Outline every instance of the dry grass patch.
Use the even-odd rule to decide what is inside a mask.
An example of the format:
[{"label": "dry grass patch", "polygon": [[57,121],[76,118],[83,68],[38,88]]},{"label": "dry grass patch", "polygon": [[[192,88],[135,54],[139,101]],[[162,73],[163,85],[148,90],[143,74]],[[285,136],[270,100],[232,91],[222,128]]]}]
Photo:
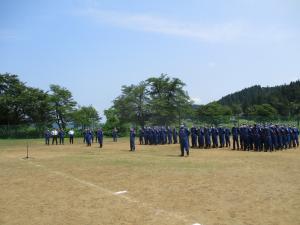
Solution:
[{"label": "dry grass patch", "polygon": [[[179,145],[153,146],[137,146],[137,153],[129,152],[129,143],[127,139],[120,139],[117,144],[105,139],[104,148],[100,150],[97,144],[89,148],[82,144],[80,140],[72,146],[67,144],[63,146],[44,146],[42,140],[30,140],[30,160],[21,160],[25,155],[26,146],[24,140],[12,141],[0,140],[0,224],[59,224],[148,225],[152,224],[161,225],[191,224],[198,223],[206,225],[233,224],[252,224],[273,225],[300,224],[300,149],[273,153],[240,152],[226,149],[210,150],[192,150],[191,157],[179,158]],[[113,193],[124,190],[129,191],[121,196]]]}]

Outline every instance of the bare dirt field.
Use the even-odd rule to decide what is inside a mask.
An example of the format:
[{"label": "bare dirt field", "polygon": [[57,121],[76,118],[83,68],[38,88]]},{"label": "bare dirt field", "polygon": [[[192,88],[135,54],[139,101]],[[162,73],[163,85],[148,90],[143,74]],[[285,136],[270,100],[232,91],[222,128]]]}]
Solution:
[{"label": "bare dirt field", "polygon": [[116,144],[106,137],[104,141],[104,148],[100,150],[96,144],[89,148],[79,141],[73,145],[66,144],[62,146],[45,146],[42,140],[29,140],[29,147],[30,159],[24,160],[26,149],[26,140],[0,140],[0,224],[19,225],[143,225],[191,225],[195,224],[212,225],[300,225],[300,149],[268,153],[232,151],[228,149],[200,150],[192,150],[190,157],[179,158],[179,145],[153,146],[137,146],[137,152],[129,152],[129,139],[121,139]]}]

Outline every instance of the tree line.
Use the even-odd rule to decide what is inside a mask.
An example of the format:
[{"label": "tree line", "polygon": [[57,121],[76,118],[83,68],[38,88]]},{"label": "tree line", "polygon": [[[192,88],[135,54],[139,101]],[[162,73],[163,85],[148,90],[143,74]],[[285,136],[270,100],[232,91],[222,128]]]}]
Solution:
[{"label": "tree line", "polygon": [[[102,124],[105,131],[110,131],[114,128],[117,127],[121,133],[125,134],[130,126],[143,127],[147,125],[170,126],[178,126],[183,122],[213,124],[228,123],[232,118],[239,117],[251,118],[255,121],[259,120],[262,121],[275,120],[279,117],[291,118],[299,120],[300,116],[300,81],[292,82],[288,85],[284,85],[273,87],[266,87],[254,86],[226,96],[217,101],[204,105],[195,105],[185,89],[185,84],[181,79],[171,77],[166,74],[162,74],[158,77],[151,77],[136,84],[122,86],[120,95],[115,98],[111,107],[105,110],[106,122]],[[5,73],[0,75],[0,126],[25,125],[33,125],[41,130],[56,124],[57,127],[65,129],[69,123],[81,129],[88,127],[98,127],[101,119],[96,109],[92,106],[79,106],[73,97],[72,93],[65,88],[54,84],[50,85],[49,90],[45,91],[37,88],[27,86],[24,82],[20,81],[17,75]]]},{"label": "tree line", "polygon": [[272,116],[295,117],[299,116],[300,112],[300,80],[288,84],[272,87],[262,87],[258,85],[247,88],[229,95],[225,96],[218,101],[218,103],[224,106],[228,106],[232,110],[233,114],[242,114],[251,116],[255,115],[268,116],[266,117]]},{"label": "tree line", "polygon": [[17,75],[7,73],[3,74],[0,74],[0,125],[4,126],[25,125],[30,125],[34,124],[37,128],[44,129],[47,127],[51,127],[55,124],[59,129],[66,129],[67,125],[71,123],[74,126],[79,126],[86,127],[92,124],[97,124],[100,120],[99,112],[92,106],[79,106],[75,100],[74,100],[71,92],[65,88],[58,85],[52,84],[50,85],[49,90],[45,91],[38,88],[30,87],[20,80]]}]

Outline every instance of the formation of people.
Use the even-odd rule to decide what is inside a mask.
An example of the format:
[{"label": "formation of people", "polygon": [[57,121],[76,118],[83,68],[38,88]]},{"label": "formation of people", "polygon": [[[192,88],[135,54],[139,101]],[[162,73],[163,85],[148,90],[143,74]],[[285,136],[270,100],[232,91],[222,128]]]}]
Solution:
[{"label": "formation of people", "polygon": [[151,127],[141,128],[139,131],[139,142],[142,146],[142,144],[149,145],[157,145],[162,144],[160,145],[169,144],[177,144],[178,142],[178,133],[176,129],[177,128],[163,127],[164,126],[160,127],[156,126],[157,127]]},{"label": "formation of people", "polygon": [[[233,150],[254,151],[273,151],[299,147],[299,130],[296,126],[278,125],[265,125],[256,124],[252,125],[233,126],[232,128],[224,127],[200,127],[192,126],[189,130],[186,126],[181,125],[179,131],[175,128],[160,126],[140,128],[138,132],[139,145],[153,145],[180,144],[181,156],[189,155],[189,149],[192,148],[208,149],[215,148],[232,148]],[[98,143],[101,149],[103,146],[103,139],[104,135],[103,130],[100,128],[95,130],[89,129],[85,129],[82,134],[83,136],[83,141],[87,146],[91,146],[94,142]],[[50,145],[50,140],[52,137],[52,145],[57,144],[64,145],[64,140],[67,133],[62,129],[55,129],[51,131],[47,130],[45,133],[45,141],[46,145]],[[131,128],[129,137],[130,141],[130,151],[135,151],[135,145],[136,133],[134,128]],[[75,131],[72,129],[67,132],[70,144],[74,144]],[[113,142],[117,142],[118,136],[118,131],[115,127],[112,131]]]},{"label": "formation of people", "polygon": [[[60,145],[64,145],[65,141],[66,132],[62,129],[53,129],[51,132],[48,128],[48,130],[46,130],[44,135],[45,137],[45,143],[46,145],[50,145],[50,140],[52,137],[52,145],[56,144],[57,145],[58,145],[58,141]],[[72,129],[68,131],[69,141],[70,144],[74,144],[74,137],[75,133],[73,129]]]},{"label": "formation of people", "polygon": [[[140,144],[150,145],[167,144],[177,144],[179,138],[180,145],[182,145],[182,140],[185,140],[183,146],[186,146],[185,149],[192,148],[208,149],[213,148],[228,148],[232,147],[233,150],[243,150],[247,151],[251,150],[258,151],[270,151],[294,148],[299,146],[299,129],[293,125],[293,127],[285,125],[262,125],[256,124],[252,125],[243,125],[239,127],[233,126],[232,128],[224,127],[197,127],[193,126],[190,130],[182,124],[178,133],[176,128],[164,127],[148,127],[139,130],[139,140]],[[187,149],[187,154],[190,154]]]}]

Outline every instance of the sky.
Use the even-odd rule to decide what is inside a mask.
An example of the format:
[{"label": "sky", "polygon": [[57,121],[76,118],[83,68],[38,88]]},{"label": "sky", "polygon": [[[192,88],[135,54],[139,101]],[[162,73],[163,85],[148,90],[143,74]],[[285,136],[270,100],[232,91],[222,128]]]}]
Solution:
[{"label": "sky", "polygon": [[0,73],[10,73],[19,75],[20,79],[30,86],[48,90],[50,84],[58,84],[70,90],[79,105],[92,105],[101,113],[112,105],[112,100],[121,94],[121,85],[137,84],[142,80],[165,73],[172,77],[180,78],[185,84],[190,97],[198,104],[205,104],[231,93],[253,85],[271,86],[283,84],[300,79],[300,0],[294,0],[135,0],[43,0],[0,0]]}]

